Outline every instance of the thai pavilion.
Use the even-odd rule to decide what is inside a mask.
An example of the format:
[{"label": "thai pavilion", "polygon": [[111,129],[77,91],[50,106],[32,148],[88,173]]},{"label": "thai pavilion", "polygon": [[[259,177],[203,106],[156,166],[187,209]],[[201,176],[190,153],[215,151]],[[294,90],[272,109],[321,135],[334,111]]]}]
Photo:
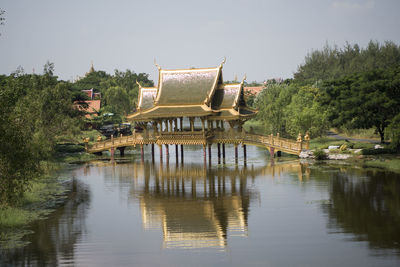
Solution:
[{"label": "thai pavilion", "polygon": [[[152,134],[156,135],[161,149],[162,144],[166,145],[166,151],[168,155],[168,145],[172,144],[179,145],[203,145],[204,151],[207,144],[209,145],[209,151],[212,143],[217,143],[220,152],[220,143],[235,143],[220,138],[225,131],[233,132],[241,132],[243,123],[254,116],[258,112],[246,106],[243,87],[245,77],[241,83],[229,84],[224,84],[222,70],[225,61],[216,67],[167,70],[157,65],[159,72],[159,79],[157,87],[143,87],[139,85],[137,111],[127,117],[129,121],[132,121],[144,128],[146,135],[150,134],[150,129],[153,129]],[[195,127],[201,123],[201,127]]]}]

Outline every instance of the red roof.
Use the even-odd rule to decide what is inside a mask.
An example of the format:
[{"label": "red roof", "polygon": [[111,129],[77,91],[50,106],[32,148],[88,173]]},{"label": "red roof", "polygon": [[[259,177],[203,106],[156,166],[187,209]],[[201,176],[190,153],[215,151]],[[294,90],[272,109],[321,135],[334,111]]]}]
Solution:
[{"label": "red roof", "polygon": [[262,86],[258,86],[256,87],[244,87],[244,90],[245,94],[250,94],[257,95],[262,91],[264,87]]},{"label": "red roof", "polygon": [[84,109],[80,104],[79,106],[78,101],[74,102],[74,107],[78,109],[79,110],[84,111],[88,114],[85,115],[86,118],[90,118],[92,116],[97,116],[97,112],[100,110],[101,104],[101,100],[89,100],[87,101],[83,101],[88,104],[88,105],[87,109]]}]

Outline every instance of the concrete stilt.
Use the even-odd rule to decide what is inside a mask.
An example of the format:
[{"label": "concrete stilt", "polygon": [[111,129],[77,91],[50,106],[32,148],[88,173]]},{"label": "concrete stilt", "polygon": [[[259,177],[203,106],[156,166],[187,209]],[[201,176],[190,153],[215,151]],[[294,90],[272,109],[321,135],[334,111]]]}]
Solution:
[{"label": "concrete stilt", "polygon": [[238,145],[236,144],[234,145],[235,149],[235,163],[238,163]]},{"label": "concrete stilt", "polygon": [[243,146],[243,150],[244,164],[245,166],[247,163],[247,156],[246,145],[244,144]]},{"label": "concrete stilt", "polygon": [[221,162],[221,147],[220,143],[217,144],[218,152],[218,164],[222,163]]},{"label": "concrete stilt", "polygon": [[182,143],[181,148],[181,161],[183,164],[184,158],[183,145]]},{"label": "concrete stilt", "polygon": [[152,158],[152,162],[154,162],[154,144],[151,144],[151,148]]},{"label": "concrete stilt", "polygon": [[212,158],[211,149],[211,144],[208,144],[208,155],[210,165],[211,163],[211,156]]},{"label": "concrete stilt", "polygon": [[159,149],[160,153],[159,152],[160,156],[160,162],[162,162],[163,158],[163,154],[162,145],[159,145]]},{"label": "concrete stilt", "polygon": [[225,145],[223,142],[222,147],[223,161],[224,165],[225,163]]}]

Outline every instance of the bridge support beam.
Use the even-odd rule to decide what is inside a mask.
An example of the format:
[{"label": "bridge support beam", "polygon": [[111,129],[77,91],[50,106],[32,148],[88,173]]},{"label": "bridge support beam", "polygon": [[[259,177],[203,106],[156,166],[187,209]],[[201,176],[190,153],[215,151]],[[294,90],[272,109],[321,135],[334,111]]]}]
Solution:
[{"label": "bridge support beam", "polygon": [[141,160],[144,161],[144,145],[142,144],[140,145],[141,153]]},{"label": "bridge support beam", "polygon": [[269,147],[270,156],[273,158],[274,156],[275,158],[275,148],[273,147]]}]

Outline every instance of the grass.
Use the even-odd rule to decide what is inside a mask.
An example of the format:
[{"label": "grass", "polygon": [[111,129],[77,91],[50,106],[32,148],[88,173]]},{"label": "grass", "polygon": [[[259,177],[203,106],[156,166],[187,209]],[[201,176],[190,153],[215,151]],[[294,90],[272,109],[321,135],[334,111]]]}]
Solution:
[{"label": "grass", "polygon": [[375,133],[375,128],[365,129],[350,129],[352,130],[346,129],[338,129],[334,128],[336,129],[331,129],[331,131],[342,136],[352,138],[361,139],[365,139],[380,140],[380,136],[379,135]]},{"label": "grass", "polygon": [[44,175],[42,178],[33,179],[30,184],[29,189],[23,195],[19,202],[12,206],[0,206],[0,248],[13,248],[25,245],[25,243],[21,240],[23,236],[30,232],[25,227],[34,221],[45,217],[52,212],[53,208],[65,198],[64,194],[65,189],[53,170],[61,168],[56,163],[55,166],[45,166],[48,165],[52,165],[51,163],[44,163],[46,171],[52,170],[51,174]]},{"label": "grass", "polygon": [[394,172],[400,173],[400,159],[398,155],[396,158],[388,157],[370,158],[365,160],[363,163],[365,166],[372,167],[382,168],[390,170]]}]

